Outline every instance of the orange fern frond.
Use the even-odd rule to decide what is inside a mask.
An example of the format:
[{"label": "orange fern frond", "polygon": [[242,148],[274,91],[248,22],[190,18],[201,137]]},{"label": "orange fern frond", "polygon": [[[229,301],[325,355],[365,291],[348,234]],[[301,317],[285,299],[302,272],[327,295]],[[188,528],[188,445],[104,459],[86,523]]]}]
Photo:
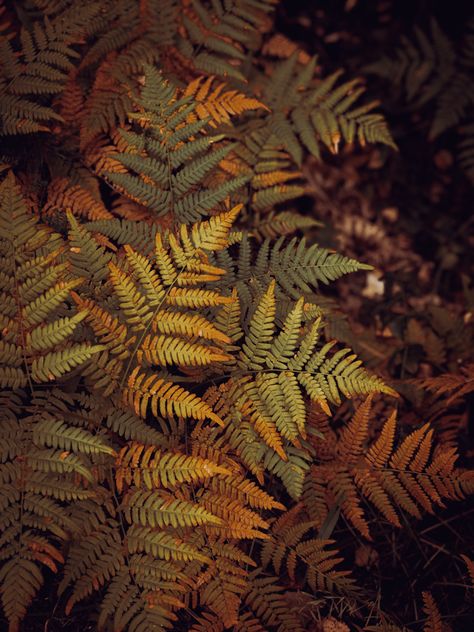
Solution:
[{"label": "orange fern frond", "polygon": [[344,427],[340,434],[339,441],[337,447],[339,459],[348,463],[353,464],[359,459],[364,450],[364,445],[368,438],[369,421],[371,410],[372,397],[370,394],[362,405],[358,408],[348,425]]},{"label": "orange fern frond", "polygon": [[116,159],[119,152],[118,147],[119,138],[114,134],[112,134],[112,143],[110,138],[103,135],[96,137],[83,148],[83,156],[84,162],[88,168],[98,175],[101,175],[107,172],[112,173],[127,173],[126,167]]},{"label": "orange fern frond", "polygon": [[127,114],[132,108],[132,102],[128,90],[117,80],[114,63],[118,56],[117,51],[112,51],[98,68],[92,89],[85,103],[83,116],[81,121],[80,134],[80,145],[83,150],[101,134],[109,134],[116,126],[125,124]]},{"label": "orange fern frond", "polygon": [[231,123],[232,116],[240,115],[245,112],[260,109],[268,110],[268,107],[256,99],[248,96],[236,90],[226,90],[226,83],[213,84],[215,77],[211,75],[208,77],[200,77],[189,83],[183,93],[184,97],[190,96],[194,98],[197,103],[195,113],[199,119],[204,120],[210,119],[209,123],[211,127],[216,127],[220,124],[225,123]]},{"label": "orange fern frond", "polygon": [[276,33],[266,42],[262,48],[262,54],[275,57],[282,59],[287,59],[293,55],[294,53],[298,51],[298,60],[301,64],[305,65],[309,63],[311,59],[310,55],[304,51],[298,48],[298,46],[281,33]]},{"label": "orange fern frond", "polygon": [[72,185],[68,179],[64,178],[56,178],[51,183],[48,189],[48,199],[43,211],[46,216],[58,211],[65,214],[67,211],[71,211],[76,217],[82,217],[90,221],[113,219],[113,215],[108,211],[101,200],[94,197],[90,191],[79,185]]}]

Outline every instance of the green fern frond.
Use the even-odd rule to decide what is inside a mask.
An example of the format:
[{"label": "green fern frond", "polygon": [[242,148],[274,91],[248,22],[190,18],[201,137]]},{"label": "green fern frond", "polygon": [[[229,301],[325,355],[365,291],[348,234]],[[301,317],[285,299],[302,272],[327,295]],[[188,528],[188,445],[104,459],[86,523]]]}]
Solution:
[{"label": "green fern frond", "polygon": [[[155,69],[147,67],[144,84],[138,106],[144,111],[132,117],[143,127],[141,132],[121,132],[129,148],[129,152],[117,154],[116,159],[128,169],[128,173],[106,173],[107,178],[120,190],[151,209],[158,217],[172,212],[179,221],[189,223],[200,219],[246,182],[246,177],[236,177],[214,187],[203,187],[206,178],[232,149],[232,145],[221,145],[209,152],[211,145],[222,140],[222,136],[203,136],[200,143],[190,143],[193,137],[204,129],[206,122],[186,123],[186,119],[197,106],[189,97],[178,99],[176,93]],[[187,148],[186,155],[181,155],[176,151],[183,142]]]},{"label": "green fern frond", "polygon": [[373,267],[320,247],[316,244],[308,246],[304,238],[300,240],[293,238],[286,244],[283,236],[273,243],[266,239],[259,247],[258,253],[254,255],[249,237],[244,234],[240,247],[240,253],[237,261],[226,257],[225,253],[217,253],[215,260],[218,265],[225,269],[232,282],[236,283],[238,291],[250,302],[248,286],[252,283],[263,290],[268,284],[272,278],[276,280],[279,290],[291,298],[297,300],[303,293],[313,293],[321,284],[327,284],[347,274],[361,270],[369,270]]},{"label": "green fern frond", "polygon": [[109,429],[124,439],[155,446],[167,446],[167,438],[161,433],[128,410],[121,409],[117,404],[110,413],[109,412],[104,422]]},{"label": "green fern frond", "polygon": [[29,348],[36,352],[41,352],[52,348],[60,344],[73,334],[78,324],[84,320],[88,313],[85,309],[72,316],[58,319],[43,326],[39,326],[32,330],[27,340]]},{"label": "green fern frond", "polygon": [[69,427],[63,420],[46,417],[35,425],[33,432],[33,439],[36,444],[43,447],[59,448],[63,450],[71,451],[88,454],[97,454],[101,453],[114,456],[116,451],[99,435],[95,435],[83,429]]},{"label": "green fern frond", "polygon": [[99,3],[91,2],[77,11],[73,21],[67,9],[51,20],[47,15],[43,21],[36,19],[33,25],[23,26],[19,35],[19,51],[15,50],[15,45],[10,42],[11,37],[3,35],[1,44],[2,56],[5,60],[0,78],[1,114],[0,132],[2,135],[32,133],[42,131],[50,131],[50,125],[63,120],[50,106],[35,101],[35,97],[50,97],[62,91],[68,79],[69,72],[74,69],[80,55],[73,45],[79,43],[91,26],[100,10]]},{"label": "green fern frond", "polygon": [[312,81],[316,61],[315,57],[301,69],[298,69],[298,55],[296,51],[292,56],[280,63],[267,83],[264,94],[264,100],[271,109],[267,124],[270,132],[276,136],[298,165],[302,164],[304,148],[319,159],[321,154],[320,143],[336,154],[341,140],[352,144],[356,139],[363,145],[367,142],[379,142],[395,147],[394,143],[385,121],[381,115],[372,113],[377,104],[373,103],[357,107],[351,107],[363,92],[357,79],[333,88],[341,72],[335,73],[316,84]]},{"label": "green fern frond", "polygon": [[74,368],[83,364],[94,355],[105,348],[101,345],[91,345],[87,343],[79,343],[60,351],[47,353],[46,355],[34,358],[31,367],[31,375],[34,380],[40,382],[47,382],[59,378]]},{"label": "green fern frond", "polygon": [[396,393],[379,378],[368,374],[354,354],[350,354],[350,349],[341,349],[331,356],[327,355],[335,342],[328,343],[316,351],[321,325],[320,318],[310,324],[305,335],[301,336],[303,301],[299,301],[286,318],[281,332],[275,337],[275,285],[273,281],[259,302],[251,319],[238,364],[244,374],[248,371],[249,375],[237,381],[234,387],[236,405],[241,414],[249,418],[266,443],[285,459],[285,454],[280,438],[285,438],[298,447],[300,438],[306,438],[306,407],[304,397],[305,392],[312,401],[317,402],[326,413],[330,414],[328,403],[341,404],[341,395],[351,397],[372,392]]},{"label": "green fern frond", "polygon": [[140,222],[129,220],[112,219],[110,220],[99,220],[88,222],[83,224],[84,228],[94,233],[106,236],[121,245],[127,244],[138,251],[146,254],[151,252],[154,247],[156,234],[159,232],[159,228],[156,224],[150,225]]},{"label": "green fern frond", "polygon": [[435,102],[435,112],[430,125],[429,138],[433,140],[449,129],[455,126],[463,120],[474,103],[474,93],[470,79],[470,65],[474,56],[469,43],[472,30],[472,21],[468,25],[467,35],[458,50],[445,34],[433,17],[430,24],[430,33],[426,34],[421,28],[415,26],[413,39],[404,37],[393,55],[385,57],[365,68],[366,72],[372,73],[388,80],[403,92],[407,102],[418,108],[431,102]]},{"label": "green fern frond", "polygon": [[64,474],[71,473],[76,473],[92,483],[95,481],[89,465],[82,457],[72,454],[67,451],[62,451],[51,449],[33,450],[28,454],[28,464],[36,471],[44,473]]},{"label": "green fern frond", "polygon": [[178,49],[185,58],[190,60],[196,69],[209,75],[219,75],[244,81],[244,76],[240,70],[241,65],[246,56],[246,51],[253,51],[258,45],[260,37],[259,31],[274,9],[275,2],[271,0],[265,0],[255,3],[250,0],[241,0],[237,3],[227,3],[222,0],[215,0],[210,7],[199,0],[189,5],[182,15],[182,23],[186,31],[186,37],[178,40]]},{"label": "green fern frond", "polygon": [[71,271],[75,276],[87,279],[91,285],[97,285],[107,277],[107,267],[112,257],[111,253],[107,253],[103,247],[96,243],[92,236],[85,227],[79,224],[71,212],[68,210],[67,215],[71,228],[69,232],[69,241],[70,245],[68,258],[71,264]]},{"label": "green fern frond", "polygon": [[49,496],[59,501],[75,501],[88,499],[96,496],[95,490],[81,489],[73,479],[67,480],[65,476],[58,477],[54,477],[49,474],[41,475],[37,473],[33,479],[28,481],[25,485],[26,491],[42,496]]},{"label": "green fern frond", "polygon": [[443,90],[453,74],[456,56],[451,42],[442,31],[436,21],[432,17],[430,27],[430,38],[419,28],[415,29],[413,41],[404,37],[401,46],[395,51],[393,56],[385,57],[374,63],[367,66],[365,71],[385,78],[406,91],[407,101],[413,101],[419,106],[434,98]]},{"label": "green fern frond", "polygon": [[321,225],[320,223],[309,216],[299,214],[293,211],[284,211],[279,213],[272,212],[261,219],[258,223],[252,230],[252,235],[261,241],[268,239],[275,239],[288,236],[299,231],[304,231]]},{"label": "green fern frond", "polygon": [[24,618],[31,603],[43,584],[44,580],[42,573],[36,564],[31,559],[19,557],[20,558],[13,558],[4,564],[0,570],[0,584],[2,587],[2,601],[3,609],[9,621],[10,626],[10,630],[18,630],[20,623]]}]

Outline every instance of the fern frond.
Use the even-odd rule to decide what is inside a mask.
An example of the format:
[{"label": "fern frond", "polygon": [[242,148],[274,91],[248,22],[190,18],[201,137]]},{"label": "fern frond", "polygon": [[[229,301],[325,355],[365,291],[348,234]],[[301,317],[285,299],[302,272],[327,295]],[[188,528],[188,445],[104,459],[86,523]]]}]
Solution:
[{"label": "fern frond", "polygon": [[102,453],[112,456],[116,455],[114,449],[101,437],[79,428],[70,428],[63,420],[46,417],[34,426],[33,439],[36,444],[44,447],[59,448],[63,450],[89,454],[97,454]]},{"label": "fern frond", "polygon": [[99,525],[95,531],[85,534],[79,539],[74,544],[65,567],[63,579],[58,592],[63,593],[68,586],[73,584],[72,593],[66,604],[66,613],[70,613],[76,603],[94,592],[98,587],[103,585],[121,571],[125,565],[125,558],[121,545],[121,540],[116,524],[112,523],[111,525]]},{"label": "fern frond", "polygon": [[275,4],[273,0],[264,0],[256,4],[250,0],[242,0],[237,4],[228,4],[220,0],[213,1],[210,7],[199,0],[185,7],[182,17],[182,23],[187,35],[178,41],[179,50],[186,59],[191,61],[192,65],[199,71],[208,74],[244,80],[244,76],[239,69],[245,57],[245,51],[257,48],[260,35],[258,30],[263,30],[268,15],[272,14]]},{"label": "fern frond", "polygon": [[272,525],[272,538],[263,544],[261,555],[262,565],[266,567],[271,565],[276,573],[280,576],[283,566],[292,581],[296,580],[295,574],[298,562],[303,564],[306,568],[306,581],[313,590],[320,590],[328,592],[349,592],[354,586],[354,581],[349,577],[350,573],[346,571],[336,570],[335,568],[343,559],[337,556],[338,552],[327,547],[335,541],[312,538],[304,539],[307,534],[315,527],[314,523],[303,519],[299,514],[301,506],[296,505],[291,511],[284,514]]},{"label": "fern frond", "polygon": [[42,496],[49,496],[62,502],[83,500],[96,497],[96,492],[93,490],[81,489],[73,479],[67,480],[64,475],[60,479],[47,474],[41,475],[36,474],[33,480],[28,481],[25,485],[26,491]]},{"label": "fern frond", "polygon": [[107,253],[104,247],[100,246],[94,239],[87,229],[78,223],[71,211],[66,212],[71,228],[69,232],[69,260],[71,263],[71,268],[75,276],[87,279],[92,284],[98,284],[106,278],[107,274],[107,266],[112,257],[111,253]]},{"label": "fern frond", "polygon": [[436,21],[432,17],[430,27],[430,38],[419,28],[415,29],[413,41],[405,37],[401,46],[395,51],[393,56],[383,58],[365,68],[366,72],[372,73],[388,79],[396,85],[404,89],[408,100],[416,102],[419,106],[427,102],[442,91],[451,77],[454,70],[455,53],[451,42],[442,31]]},{"label": "fern frond", "polygon": [[197,504],[182,500],[177,500],[155,491],[133,491],[124,501],[122,510],[129,523],[154,528],[158,527],[162,529],[169,526],[176,528],[181,527],[194,527],[204,524],[221,524],[221,519]]},{"label": "fern frond", "polygon": [[312,81],[316,62],[315,58],[298,70],[298,55],[295,51],[290,57],[279,64],[265,87],[265,101],[271,109],[271,114],[268,118],[269,129],[285,147],[297,165],[302,165],[303,147],[318,159],[321,157],[320,144],[325,145],[331,152],[336,153],[341,140],[351,143],[357,140],[363,145],[368,142],[380,142],[395,147],[386,123],[381,115],[372,113],[377,103],[352,107],[363,91],[357,79],[333,88],[341,72],[335,73],[316,84]]},{"label": "fern frond", "polygon": [[[361,505],[361,498],[369,500],[393,526],[400,526],[397,506],[416,518],[422,517],[420,509],[433,513],[433,505],[443,506],[443,499],[455,500],[463,498],[472,493],[469,473],[467,476],[455,468],[456,450],[446,448],[432,455],[433,433],[428,424],[413,432],[395,449],[396,415],[392,414],[383,427],[380,435],[367,451],[365,445],[368,440],[371,405],[370,397],[357,410],[351,422],[338,433],[337,441],[326,447],[328,454],[321,454],[321,462],[311,468],[305,487],[304,499],[313,514],[311,507],[319,508],[327,516],[335,497],[343,515],[366,537],[370,539],[369,527]],[[316,501],[305,494],[317,494]]]},{"label": "fern frond", "polygon": [[28,608],[43,584],[44,581],[42,573],[32,559],[19,557],[20,558],[13,558],[4,564],[0,570],[0,584],[2,587],[2,601],[3,609],[9,621],[11,631],[19,630],[19,624],[25,616]]},{"label": "fern frond", "polygon": [[34,359],[31,366],[31,374],[34,380],[40,382],[47,382],[53,380],[62,376],[74,368],[81,365],[88,360],[94,355],[105,348],[101,345],[91,345],[87,343],[79,343],[61,351],[47,353],[47,354]]},{"label": "fern frond", "polygon": [[183,418],[191,418],[200,420],[209,419],[218,424],[222,423],[220,419],[202,399],[177,385],[151,374],[140,372],[140,367],[136,367],[129,377],[127,387],[124,391],[123,396],[124,401],[140,416],[145,417],[149,406],[155,416],[161,415],[165,417],[172,417],[176,415]]},{"label": "fern frond", "polygon": [[202,601],[208,608],[219,616],[219,620],[223,623],[224,627],[228,627],[236,625],[238,618],[238,613],[241,602],[241,596],[245,589],[247,584],[246,579],[242,577],[234,571],[225,569],[217,568],[215,576],[204,588],[202,592]]},{"label": "fern frond", "polygon": [[104,422],[109,429],[124,439],[155,446],[167,445],[167,440],[164,435],[135,415],[131,411],[123,409],[116,405],[111,412],[109,412]]},{"label": "fern frond", "polygon": [[228,470],[212,461],[198,457],[184,455],[179,453],[167,452],[162,453],[152,446],[146,447],[142,444],[134,444],[123,448],[119,454],[117,461],[116,470],[117,488],[121,490],[124,482],[129,485],[133,482],[136,486],[144,485],[149,491],[159,487],[172,488],[181,483],[205,480],[218,474],[230,474]]},{"label": "fern frond", "polygon": [[415,27],[412,39],[404,37],[394,54],[367,66],[365,70],[389,80],[393,84],[400,88],[408,102],[419,108],[431,102],[435,102],[435,111],[430,126],[429,139],[433,140],[462,121],[474,102],[474,93],[470,79],[470,60],[469,33],[458,51],[433,17],[430,24],[430,34],[425,33],[422,29]]},{"label": "fern frond", "polygon": [[28,345],[33,351],[38,352],[45,351],[54,347],[60,344],[73,334],[78,324],[84,320],[88,313],[85,309],[72,316],[58,319],[46,325],[37,327],[30,332],[27,339]]},{"label": "fern frond", "polygon": [[271,212],[254,227],[251,233],[260,241],[267,239],[276,239],[280,237],[287,237],[298,231],[303,231],[315,227],[320,226],[319,222],[308,216],[302,215],[292,211],[285,211],[278,213]]},{"label": "fern frond", "polygon": [[[206,122],[185,123],[186,118],[198,106],[189,97],[177,98],[176,91],[167,84],[155,69],[148,67],[145,73],[144,87],[138,104],[145,112],[134,115],[138,125],[144,127],[140,133],[123,131],[122,135],[129,148],[127,152],[117,154],[116,159],[129,170],[125,173],[110,173],[105,174],[118,189],[148,207],[158,216],[172,212],[179,221],[189,223],[200,219],[245,183],[246,177],[233,178],[213,188],[203,186],[205,179],[232,149],[232,145],[222,145],[210,152],[211,145],[222,140],[222,136],[203,136],[197,141],[191,140],[204,129]],[[183,143],[187,151],[179,151]]]},{"label": "fern frond", "polygon": [[348,355],[349,349],[340,350],[331,357],[327,355],[333,343],[326,344],[319,351],[315,352],[320,332],[321,320],[317,319],[310,325],[305,335],[301,338],[301,330],[303,311],[303,300],[299,301],[286,318],[281,332],[275,337],[275,285],[273,281],[262,297],[251,320],[239,360],[239,365],[244,373],[251,373],[235,383],[236,402],[241,415],[248,416],[268,445],[286,459],[280,436],[299,446],[299,437],[306,438],[306,413],[304,393],[312,400],[317,402],[329,414],[328,402],[339,404],[341,394],[349,397],[372,392],[395,393],[380,378],[367,374],[354,355]]},{"label": "fern frond", "polygon": [[78,366],[82,365],[103,347],[86,343],[72,344],[68,341],[88,312],[84,312],[52,320],[53,316],[60,312],[71,290],[81,284],[81,279],[68,278],[65,265],[57,261],[62,251],[58,247],[58,237],[44,226],[40,226],[28,211],[13,177],[10,173],[2,184],[0,190],[0,241],[3,252],[8,253],[9,259],[2,285],[5,292],[0,313],[10,321],[3,331],[6,338],[2,345],[0,353],[5,366],[1,367],[2,383],[18,386],[26,384],[28,377],[34,381],[45,382],[59,378]]},{"label": "fern frond", "polygon": [[226,83],[213,84],[214,78],[212,75],[208,77],[199,77],[190,83],[183,92],[183,96],[190,96],[194,98],[197,103],[195,114],[199,119],[208,121],[210,118],[210,126],[215,127],[223,123],[231,123],[231,117],[249,111],[255,110],[261,108],[269,110],[265,105],[256,99],[248,96],[235,90],[226,90]]},{"label": "fern frond", "polygon": [[439,610],[435,601],[431,594],[428,592],[423,592],[422,594],[424,607],[423,609],[427,617],[423,630],[425,632],[442,632],[443,627]]},{"label": "fern frond", "polygon": [[92,192],[80,185],[73,185],[65,178],[57,178],[50,183],[48,190],[48,199],[43,211],[44,216],[52,215],[54,212],[65,213],[70,211],[74,217],[80,217],[92,221],[108,220],[113,219],[113,215],[108,211],[102,202],[93,196]]},{"label": "fern frond", "polygon": [[142,552],[148,553],[166,561],[172,560],[183,561],[199,561],[205,563],[210,563],[211,559],[199,551],[195,546],[184,541],[169,533],[139,526],[132,526],[128,532],[128,547],[131,553]]},{"label": "fern frond", "polygon": [[0,128],[2,134],[34,133],[40,131],[50,131],[49,125],[64,120],[50,107],[36,102],[37,95],[44,99],[62,91],[67,83],[70,71],[74,69],[74,64],[80,56],[73,46],[82,40],[85,30],[89,29],[100,9],[97,3],[90,3],[77,12],[74,20],[67,17],[67,10],[51,21],[46,15],[44,20],[37,19],[32,26],[23,26],[20,33],[20,50],[16,51],[9,37],[2,38],[2,60],[4,55],[7,62],[3,65],[0,86],[2,109],[2,123]]},{"label": "fern frond", "polygon": [[28,456],[28,463],[34,470],[45,473],[65,474],[66,473],[77,473],[93,484],[94,478],[89,465],[84,459],[67,451],[62,451],[51,449],[31,451]]},{"label": "fern frond", "polygon": [[460,374],[450,373],[441,375],[436,377],[413,380],[412,383],[432,392],[438,397],[449,395],[446,400],[446,406],[474,391],[474,364],[470,364],[465,366]]},{"label": "fern frond", "polygon": [[244,234],[239,249],[239,259],[235,261],[220,253],[216,255],[216,263],[225,269],[230,277],[235,280],[239,294],[250,299],[248,287],[249,283],[256,284],[260,288],[266,288],[271,280],[275,279],[279,291],[292,299],[297,300],[303,294],[310,294],[322,284],[326,285],[343,276],[361,270],[370,270],[372,267],[323,248],[315,244],[308,247],[304,238],[300,240],[293,238],[286,244],[283,236],[272,244],[267,238],[260,246],[257,253],[253,255],[251,242],[248,236]]},{"label": "fern frond", "polygon": [[[248,585],[249,587],[243,598],[245,604],[256,620],[265,626],[264,629],[268,629],[269,626],[275,626],[283,632],[303,632],[298,616],[293,612],[285,598],[284,588],[280,585],[277,577],[263,575],[261,569],[257,569],[250,575]],[[246,630],[245,623],[243,629]]]}]

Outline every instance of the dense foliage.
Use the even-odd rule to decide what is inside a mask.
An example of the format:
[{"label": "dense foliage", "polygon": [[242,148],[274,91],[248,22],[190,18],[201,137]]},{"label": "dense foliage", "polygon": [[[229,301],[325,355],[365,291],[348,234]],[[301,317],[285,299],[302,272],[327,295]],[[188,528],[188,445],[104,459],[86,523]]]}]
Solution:
[{"label": "dense foliage", "polygon": [[[428,296],[403,298],[405,280],[433,271],[409,240],[410,229],[395,207],[382,209],[392,233],[366,213],[370,188],[381,199],[378,174],[399,151],[377,99],[368,98],[362,78],[349,78],[299,41],[314,17],[274,0],[25,0],[1,5],[0,40],[0,292],[0,593],[6,630],[85,630],[148,632],[163,630],[259,632],[443,630],[447,628],[434,583],[412,577],[409,607],[391,594],[384,573],[404,566],[401,541],[418,543],[417,574],[443,552],[425,551],[426,533],[452,520],[443,516],[474,491],[474,479],[463,434],[474,375],[471,352],[473,295],[465,269],[460,268],[468,309],[453,311]],[[469,27],[458,49],[433,18],[426,32],[418,27],[385,57],[362,60],[356,71],[391,82],[399,99],[424,117],[427,144],[455,129],[464,188],[472,174],[471,85],[474,46]],[[453,630],[463,630],[474,571],[467,544],[458,535],[454,567]],[[462,253],[444,249],[441,270],[455,272]],[[400,224],[401,243],[395,240],[393,226]]]}]

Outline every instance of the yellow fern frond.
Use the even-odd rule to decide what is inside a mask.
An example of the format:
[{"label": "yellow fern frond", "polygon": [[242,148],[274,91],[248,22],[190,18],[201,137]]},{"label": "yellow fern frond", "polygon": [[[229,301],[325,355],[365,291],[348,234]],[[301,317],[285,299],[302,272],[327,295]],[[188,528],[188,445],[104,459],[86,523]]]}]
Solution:
[{"label": "yellow fern frond", "polygon": [[154,415],[173,418],[175,414],[182,418],[191,418],[199,420],[209,419],[220,425],[222,421],[201,398],[187,391],[182,387],[165,380],[153,374],[140,373],[141,369],[138,365],[129,376],[127,385],[123,393],[123,399],[140,417],[145,417],[149,407]]},{"label": "yellow fern frond", "polygon": [[191,233],[191,238],[196,248],[201,248],[205,250],[214,251],[223,250],[228,244],[230,231],[234,222],[243,206],[244,205],[240,204],[228,211],[212,217],[206,221],[195,223],[192,228]]},{"label": "yellow fern frond", "polygon": [[137,443],[133,443],[122,448],[116,460],[116,482],[118,490],[122,491],[125,482],[128,486],[132,484],[138,487],[142,486],[149,490],[153,490],[157,488],[172,488],[183,483],[203,481],[218,475],[229,475],[230,471],[210,460],[195,456],[189,456],[176,452],[164,452],[152,446],[147,446]]},{"label": "yellow fern frond", "polygon": [[155,332],[185,336],[190,339],[196,336],[209,340],[226,343],[231,343],[231,338],[215,326],[206,318],[197,314],[182,313],[165,310],[159,310],[152,322],[152,330]]},{"label": "yellow fern frond", "polygon": [[232,357],[218,349],[184,340],[173,336],[159,335],[152,336],[148,334],[143,340],[137,353],[137,360],[142,363],[143,356],[149,363],[161,366],[171,365],[184,366],[201,366],[217,362],[224,362],[232,360]]}]

